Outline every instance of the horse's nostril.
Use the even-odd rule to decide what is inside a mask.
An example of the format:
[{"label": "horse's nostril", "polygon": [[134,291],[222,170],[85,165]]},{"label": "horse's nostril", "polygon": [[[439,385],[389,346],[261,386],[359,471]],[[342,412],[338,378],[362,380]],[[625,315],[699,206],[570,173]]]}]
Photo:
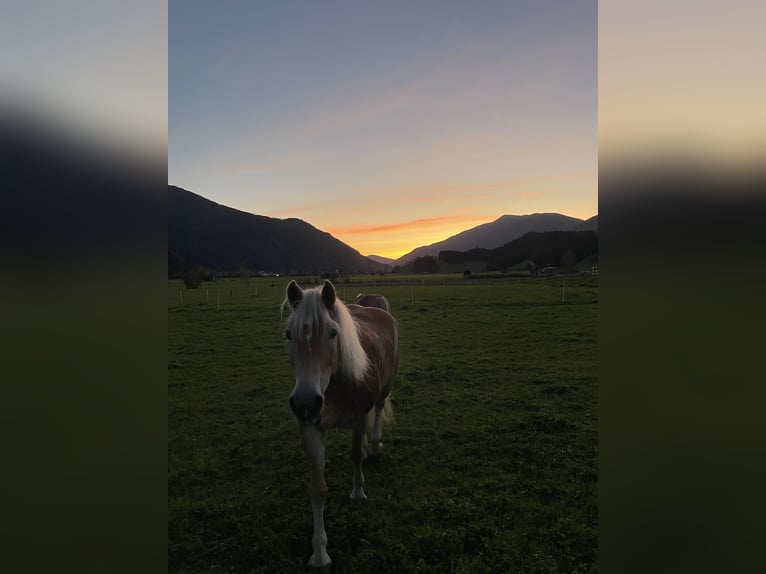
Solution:
[{"label": "horse's nostril", "polygon": [[323,397],[320,395],[314,395],[312,400],[311,396],[305,396],[301,395],[297,397],[291,395],[289,399],[290,408],[297,418],[302,421],[307,421],[320,416],[323,408]]}]

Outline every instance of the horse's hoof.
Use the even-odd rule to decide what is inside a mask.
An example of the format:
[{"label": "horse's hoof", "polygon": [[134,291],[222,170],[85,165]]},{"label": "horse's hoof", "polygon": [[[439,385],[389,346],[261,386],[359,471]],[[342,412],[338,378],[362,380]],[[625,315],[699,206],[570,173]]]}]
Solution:
[{"label": "horse's hoof", "polygon": [[331,570],[332,561],[326,551],[320,553],[322,554],[313,553],[309,560],[308,564],[314,571],[321,572],[325,572],[329,573]]},{"label": "horse's hoof", "polygon": [[358,488],[360,489],[354,489],[350,495],[350,500],[359,501],[368,499],[362,488]]}]

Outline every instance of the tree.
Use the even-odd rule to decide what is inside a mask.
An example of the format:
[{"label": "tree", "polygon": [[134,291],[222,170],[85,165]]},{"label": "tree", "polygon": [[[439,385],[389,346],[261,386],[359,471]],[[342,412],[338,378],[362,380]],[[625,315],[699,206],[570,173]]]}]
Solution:
[{"label": "tree", "polygon": [[199,285],[204,277],[204,272],[200,267],[196,266],[188,266],[183,275],[183,281],[185,286],[189,289],[195,289],[199,287]]},{"label": "tree", "polygon": [[425,256],[417,258],[413,262],[413,271],[416,273],[438,273],[439,269],[436,257],[430,256]]},{"label": "tree", "polygon": [[560,265],[563,268],[564,272],[571,273],[577,271],[577,257],[573,250],[568,250],[561,256]]}]

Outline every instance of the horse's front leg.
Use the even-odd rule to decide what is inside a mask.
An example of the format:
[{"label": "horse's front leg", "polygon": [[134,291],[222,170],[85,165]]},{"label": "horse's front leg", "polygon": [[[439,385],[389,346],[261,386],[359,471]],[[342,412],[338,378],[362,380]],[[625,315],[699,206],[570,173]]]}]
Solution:
[{"label": "horse's front leg", "polygon": [[323,516],[327,487],[324,475],[325,463],[326,437],[325,432],[312,425],[301,425],[300,430],[301,440],[309,460],[309,493],[311,502],[313,518],[313,534],[312,539],[313,553],[309,560],[309,565],[316,568],[328,567],[332,562],[326,550],[327,540]]},{"label": "horse's front leg", "polygon": [[363,490],[364,480],[364,476],[362,470],[362,463],[366,456],[365,444],[366,420],[366,416],[362,416],[352,424],[352,439],[351,458],[354,466],[353,483],[353,488],[349,499],[356,500],[363,500],[367,498]]}]

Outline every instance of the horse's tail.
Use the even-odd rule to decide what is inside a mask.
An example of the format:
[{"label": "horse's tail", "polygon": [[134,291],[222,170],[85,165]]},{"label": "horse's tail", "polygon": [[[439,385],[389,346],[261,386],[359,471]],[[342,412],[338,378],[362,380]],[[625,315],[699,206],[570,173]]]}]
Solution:
[{"label": "horse's tail", "polygon": [[381,413],[381,420],[382,426],[386,428],[390,428],[395,422],[393,408],[391,398],[391,394],[385,398],[383,409]]}]

